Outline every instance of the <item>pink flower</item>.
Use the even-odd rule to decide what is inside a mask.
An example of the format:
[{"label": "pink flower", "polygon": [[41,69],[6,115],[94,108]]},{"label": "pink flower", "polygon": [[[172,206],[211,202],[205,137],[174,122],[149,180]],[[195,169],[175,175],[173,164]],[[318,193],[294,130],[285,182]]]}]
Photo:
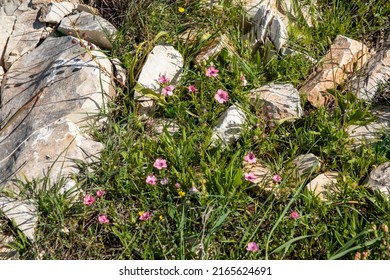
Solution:
[{"label": "pink flower", "polygon": [[299,217],[299,213],[296,211],[292,211],[290,215],[291,218],[295,220]]},{"label": "pink flower", "polygon": [[172,85],[170,85],[166,86],[166,87],[162,89],[162,93],[160,93],[164,96],[172,96],[173,94],[173,90],[176,88]]},{"label": "pink flower", "polygon": [[277,174],[272,177],[273,181],[277,183],[281,182],[282,178],[279,174]]},{"label": "pink flower", "polygon": [[196,187],[192,187],[189,189],[189,193],[192,194],[199,192],[199,191]]},{"label": "pink flower", "polygon": [[188,91],[191,93],[197,92],[195,91],[197,90],[194,85],[191,85],[187,87]]},{"label": "pink flower", "polygon": [[243,74],[240,78],[241,82],[241,85],[245,87],[247,85],[247,81],[244,75]]},{"label": "pink flower", "polygon": [[104,215],[100,215],[98,218],[98,222],[101,224],[105,224],[109,223],[109,219]]},{"label": "pink flower", "polygon": [[90,206],[95,202],[95,198],[91,195],[90,196],[89,194],[85,196],[84,199],[83,203],[86,205]]},{"label": "pink flower", "polygon": [[105,191],[103,190],[98,190],[96,193],[96,194],[98,197],[102,197],[105,193]]},{"label": "pink flower", "polygon": [[214,96],[217,101],[218,102],[222,104],[223,103],[227,102],[229,98],[229,96],[227,92],[221,89],[218,89],[217,93],[214,95],[216,96]]},{"label": "pink flower", "polygon": [[146,183],[152,185],[156,185],[157,181],[157,178],[153,175],[148,175],[146,179]]},{"label": "pink flower", "polygon": [[255,176],[253,172],[249,172],[251,173],[245,173],[244,176],[246,180],[251,182],[255,183],[256,178],[257,180],[257,176]]},{"label": "pink flower", "polygon": [[158,82],[162,85],[170,82],[170,79],[164,75],[160,75],[158,79]]},{"label": "pink flower", "polygon": [[167,168],[167,165],[166,160],[159,158],[158,158],[153,165],[156,168],[160,170],[164,168]]},{"label": "pink flower", "polygon": [[259,249],[259,247],[257,243],[255,242],[251,242],[249,243],[248,244],[246,250],[250,252],[257,252]]},{"label": "pink flower", "polygon": [[142,212],[138,213],[140,214],[139,220],[145,221],[150,219],[151,217],[150,213],[148,212]]},{"label": "pink flower", "polygon": [[251,164],[256,163],[257,159],[256,158],[252,152],[249,152],[244,158],[245,161]]},{"label": "pink flower", "polygon": [[209,77],[217,77],[218,75],[219,70],[217,69],[212,66],[210,66],[206,71],[206,76]]},{"label": "pink flower", "polygon": [[175,185],[175,187],[179,189],[181,187],[180,183],[176,182]]}]

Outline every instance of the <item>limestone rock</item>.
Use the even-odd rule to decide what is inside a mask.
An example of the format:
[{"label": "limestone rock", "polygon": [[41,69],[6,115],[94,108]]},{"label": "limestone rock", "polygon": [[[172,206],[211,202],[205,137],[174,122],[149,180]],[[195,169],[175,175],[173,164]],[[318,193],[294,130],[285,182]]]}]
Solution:
[{"label": "limestone rock", "polygon": [[373,169],[370,173],[366,183],[368,187],[376,191],[379,191],[386,195],[390,196],[390,162],[386,162]]},{"label": "limestone rock", "polygon": [[271,114],[271,119],[278,120],[288,120],[301,117],[303,113],[300,103],[300,99],[298,91],[290,84],[278,84],[270,83],[259,88],[255,89],[250,92],[250,101],[257,109],[260,104],[262,110],[268,114]]},{"label": "limestone rock", "polygon": [[204,62],[206,62],[211,59],[216,57],[220,54],[222,50],[226,48],[232,52],[233,48],[232,45],[229,40],[225,35],[222,35],[222,36],[214,40],[210,43],[206,45],[201,49],[199,53],[195,58],[195,64],[200,65]]},{"label": "limestone rock", "polygon": [[323,106],[325,102],[325,99],[323,95],[327,95],[327,89],[333,89],[335,85],[341,84],[351,74],[362,67],[368,59],[368,48],[360,42],[351,39],[344,36],[338,35],[331,46],[330,49],[321,61],[316,70],[309,76],[300,90],[301,93],[307,94],[308,100],[313,106],[318,107]]},{"label": "limestone rock", "polygon": [[17,17],[14,27],[14,29],[10,37],[4,53],[4,66],[6,70],[10,67],[12,63],[18,59],[26,53],[34,49],[39,42],[42,36],[44,29],[44,24],[36,20],[37,15],[37,11],[28,11],[23,13]]},{"label": "limestone rock", "polygon": [[242,131],[247,122],[246,116],[244,112],[239,108],[235,105],[231,105],[225,112],[218,120],[218,124],[216,126],[213,131],[212,139],[212,147],[216,147],[217,143],[221,142],[221,146],[224,147],[228,145],[233,143],[239,139]]},{"label": "limestone rock", "polygon": [[99,13],[99,11],[95,8],[85,4],[78,4],[76,8],[77,11],[80,12],[86,12],[94,15],[98,15]]},{"label": "limestone rock", "polygon": [[[288,26],[290,22],[295,22],[300,13],[306,21],[309,26],[313,26],[311,19],[311,16],[309,12],[309,6],[303,4],[298,1],[296,2],[289,0],[236,0],[235,2],[242,3],[245,10],[250,18],[253,19],[255,16],[258,10],[262,5],[267,7],[268,9],[272,9],[273,13],[279,16],[283,22],[285,26]],[[315,0],[311,5],[313,7],[315,7]]]},{"label": "limestone rock", "polygon": [[0,66],[0,88],[1,90],[1,86],[4,74],[4,70],[2,66]]},{"label": "limestone rock", "polygon": [[317,60],[308,55],[290,48],[288,48],[282,47],[279,52],[276,51],[271,49],[271,50],[268,51],[266,58],[266,62],[268,63],[272,58],[278,54],[283,57],[287,56],[291,56],[300,55],[304,57],[306,59],[314,64],[315,63],[317,63]]},{"label": "limestone rock", "polygon": [[[184,62],[182,55],[172,46],[166,45],[156,45],[148,56],[145,64],[143,67],[138,79],[138,83],[144,87],[152,90],[158,93],[160,92],[161,87],[158,82],[158,78],[163,75],[164,75],[169,79],[171,84],[175,85],[180,78]],[[134,99],[138,101],[148,101],[152,100],[149,97],[145,96],[138,92],[135,92]]]},{"label": "limestone rock", "polygon": [[[21,170],[32,177],[39,176],[46,171],[49,164],[54,162],[61,153],[70,162],[72,157],[82,159],[81,153],[83,149],[89,154],[97,153],[101,146],[80,135],[72,123],[76,123],[80,127],[87,124],[90,120],[95,118],[109,98],[115,95],[111,80],[112,72],[106,73],[101,70],[102,66],[110,71],[111,63],[99,50],[92,51],[92,55],[96,56],[95,60],[88,56],[74,37],[66,36],[64,37],[49,37],[37,48],[28,55],[24,56],[14,63],[8,71],[3,84],[3,89],[1,93],[0,122],[2,126],[0,132],[0,178],[9,178],[14,172],[18,171],[15,176],[21,176]],[[46,151],[36,155],[34,148]],[[63,118],[68,119],[62,123],[54,123]],[[45,141],[51,138],[56,144]],[[53,178],[57,176],[51,167]],[[52,153],[48,151],[50,147],[54,149]],[[33,175],[29,169],[35,169]],[[55,140],[53,139],[55,135],[59,137]],[[69,148],[75,148],[74,152]],[[88,154],[82,157],[88,158]],[[61,172],[60,168],[56,169]]]},{"label": "limestone rock", "polygon": [[269,37],[270,41],[274,44],[276,50],[280,50],[282,46],[284,46],[287,41],[287,32],[286,28],[284,24],[278,15],[275,15],[272,20],[269,30]]},{"label": "limestone rock", "polygon": [[323,201],[327,201],[327,194],[330,194],[335,192],[332,188],[337,182],[338,173],[333,171],[329,171],[319,175],[307,184],[306,187],[308,190],[313,191],[315,195],[320,197],[319,198]]},{"label": "limestone rock", "polygon": [[23,232],[28,239],[34,240],[34,233],[35,227],[37,223],[38,217],[36,206],[31,201],[27,200],[20,201],[6,197],[0,197],[0,210],[6,215],[8,219],[13,220],[18,228]]},{"label": "limestone rock", "polygon": [[373,115],[377,116],[378,119],[374,122],[369,123],[365,125],[351,125],[347,127],[347,131],[351,140],[353,149],[360,148],[364,144],[370,145],[376,142],[380,141],[380,137],[382,133],[390,133],[390,108],[386,106],[379,106],[372,109]]},{"label": "limestone rock", "polygon": [[381,86],[382,86],[390,81],[390,38],[389,36],[387,47],[373,55],[370,59],[363,71],[362,75],[360,75],[353,80],[352,85],[353,90],[357,92],[357,97],[361,99],[368,101],[372,101],[379,91]]},{"label": "limestone rock", "polygon": [[115,27],[109,22],[103,18],[86,12],[81,12],[81,13],[73,15],[66,17],[62,20],[58,30],[64,34],[73,36],[84,39],[102,48],[107,49],[112,49],[112,44],[109,38],[111,38],[117,31]]},{"label": "limestone rock", "polygon": [[42,8],[41,7],[39,20],[42,22],[48,23],[57,24],[66,16],[72,13],[73,9],[75,8],[75,4],[68,2],[58,2],[60,3],[53,2],[55,3],[49,3],[46,7]]},{"label": "limestone rock", "polygon": [[3,55],[4,57],[4,52],[6,48],[8,40],[13,31],[14,25],[16,18],[15,16],[0,16],[0,23],[1,21],[0,30],[0,66],[4,66],[4,62]]},{"label": "limestone rock", "polygon": [[[46,6],[50,3],[62,2],[64,0],[30,0],[30,4],[32,8],[37,9]],[[81,0],[68,0],[66,1],[74,4],[78,4],[83,1]]]},{"label": "limestone rock", "polygon": [[251,164],[245,161],[243,163],[243,171],[244,173],[248,173],[252,172],[256,177],[254,181],[254,183],[259,185],[259,187],[263,189],[266,188],[270,187],[270,183],[272,182],[272,171],[268,168],[260,163],[257,163]]},{"label": "limestone rock", "polygon": [[15,12],[21,4],[22,2],[22,0],[0,0],[0,16],[13,16]]},{"label": "limestone rock", "polygon": [[319,169],[321,165],[320,159],[310,152],[309,154],[304,154],[300,155],[293,160],[293,163],[296,165],[297,169],[297,175],[300,176],[305,176],[309,175]]}]

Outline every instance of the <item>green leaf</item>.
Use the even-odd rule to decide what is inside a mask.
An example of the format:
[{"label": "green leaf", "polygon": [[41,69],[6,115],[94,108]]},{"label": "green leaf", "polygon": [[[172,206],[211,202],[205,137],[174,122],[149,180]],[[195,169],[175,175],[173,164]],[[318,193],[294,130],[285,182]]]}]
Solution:
[{"label": "green leaf", "polygon": [[142,95],[150,98],[156,100],[160,101],[166,104],[164,96],[160,95],[162,94],[157,93],[150,89],[145,87],[138,83],[137,83],[133,89]]},{"label": "green leaf", "polygon": [[229,209],[229,211],[220,217],[219,218],[211,230],[211,232],[212,232],[216,231],[218,227],[220,227],[222,223],[223,223],[230,213],[231,212]]},{"label": "green leaf", "polygon": [[304,236],[300,236],[292,239],[286,242],[271,252],[270,254],[277,253],[281,251],[285,248],[286,248],[286,251],[290,245],[295,242],[299,240],[313,236],[314,235],[306,235]]}]

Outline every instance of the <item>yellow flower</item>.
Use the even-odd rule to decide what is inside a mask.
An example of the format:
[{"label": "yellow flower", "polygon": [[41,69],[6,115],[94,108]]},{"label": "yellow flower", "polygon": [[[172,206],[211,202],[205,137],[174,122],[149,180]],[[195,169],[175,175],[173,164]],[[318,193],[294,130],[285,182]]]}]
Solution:
[{"label": "yellow flower", "polygon": [[186,10],[182,7],[179,7],[178,10],[179,13],[184,13],[185,11]]},{"label": "yellow flower", "polygon": [[184,197],[186,193],[184,191],[180,190],[178,192],[179,196]]},{"label": "yellow flower", "polygon": [[161,215],[160,214],[159,218],[162,222],[164,219],[165,218]]},{"label": "yellow flower", "polygon": [[140,211],[138,212],[139,216],[142,216],[144,212],[142,211]]}]

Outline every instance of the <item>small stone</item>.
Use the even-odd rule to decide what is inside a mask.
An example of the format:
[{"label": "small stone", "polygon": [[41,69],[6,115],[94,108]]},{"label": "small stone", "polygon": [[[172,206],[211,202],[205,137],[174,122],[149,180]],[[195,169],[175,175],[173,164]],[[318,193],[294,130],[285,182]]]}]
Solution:
[{"label": "small stone", "polygon": [[247,122],[246,116],[244,112],[239,108],[235,105],[233,105],[227,109],[223,115],[218,119],[218,123],[214,129],[213,134],[211,139],[212,141],[211,147],[216,147],[217,143],[221,143],[222,148],[226,147],[226,145],[232,144],[240,138],[243,129]]},{"label": "small stone", "polygon": [[47,7],[42,7],[40,11],[40,14],[39,21],[54,24],[58,24],[66,15],[71,14],[74,8],[75,8],[75,4],[68,2],[55,2],[47,4]]},{"label": "small stone", "polygon": [[156,135],[162,135],[166,128],[167,132],[171,135],[173,135],[176,133],[180,130],[180,127],[179,127],[174,119],[167,119],[157,118],[159,119],[154,119],[152,122],[152,132]]},{"label": "small stone", "polygon": [[[167,77],[172,85],[176,84],[180,78],[184,62],[182,55],[172,46],[166,45],[156,45],[148,56],[146,61],[139,76],[138,83],[145,88],[150,89],[157,93],[160,93],[161,86],[158,81],[158,78],[163,75]],[[149,101],[152,99],[136,91],[133,98],[137,101]],[[151,104],[148,104],[148,108]]]},{"label": "small stone", "polygon": [[232,50],[233,48],[228,38],[224,35],[221,36],[221,37],[214,40],[213,41],[202,48],[199,53],[195,58],[195,63],[198,65],[202,65],[202,63],[206,62],[213,58],[217,57],[221,52],[224,49]]},{"label": "small stone", "polygon": [[297,174],[298,176],[302,176],[309,175],[315,172],[320,168],[321,164],[320,159],[310,152],[309,154],[304,154],[300,155],[293,160],[293,163],[296,165],[297,169]]},{"label": "small stone", "polygon": [[28,200],[21,200],[21,201],[13,199],[6,197],[0,197],[0,210],[5,214],[7,218],[14,221],[16,225],[26,236],[26,237],[32,241],[34,240],[34,233],[35,229],[38,219],[38,215],[36,206],[32,202]]},{"label": "small stone", "polygon": [[117,31],[115,27],[109,22],[102,17],[85,12],[81,12],[81,13],[65,17],[61,22],[57,30],[66,35],[71,35],[75,37],[79,37],[100,47],[106,49],[112,49],[112,44],[110,38],[114,36]]},{"label": "small stone", "polygon": [[303,86],[301,87],[300,92],[307,95],[308,101],[315,107],[320,107],[324,105],[326,99],[323,97],[328,95],[327,90],[334,89],[335,85],[338,85],[345,81],[348,76],[358,70],[364,65],[368,58],[368,48],[360,42],[351,39],[344,36],[338,35],[335,39],[328,52],[319,63],[316,70],[307,78]]},{"label": "small stone", "polygon": [[384,194],[388,196],[390,196],[390,162],[386,162],[373,169],[366,180],[366,185],[370,188],[375,191],[379,191]]},{"label": "small stone", "polygon": [[319,175],[307,184],[306,187],[308,190],[313,191],[315,195],[319,197],[321,201],[327,201],[327,195],[336,192],[332,188],[337,182],[338,173],[333,171],[329,171]]},{"label": "small stone", "polygon": [[95,8],[85,4],[78,4],[76,10],[79,12],[86,12],[94,15],[98,15],[99,13],[99,11]]},{"label": "small stone", "polygon": [[261,109],[265,113],[270,115],[270,119],[279,121],[286,120],[291,120],[302,117],[303,111],[300,104],[300,99],[298,91],[290,84],[277,84],[271,83],[261,87],[257,89],[252,90],[249,95],[250,97],[250,101],[257,109]]}]

